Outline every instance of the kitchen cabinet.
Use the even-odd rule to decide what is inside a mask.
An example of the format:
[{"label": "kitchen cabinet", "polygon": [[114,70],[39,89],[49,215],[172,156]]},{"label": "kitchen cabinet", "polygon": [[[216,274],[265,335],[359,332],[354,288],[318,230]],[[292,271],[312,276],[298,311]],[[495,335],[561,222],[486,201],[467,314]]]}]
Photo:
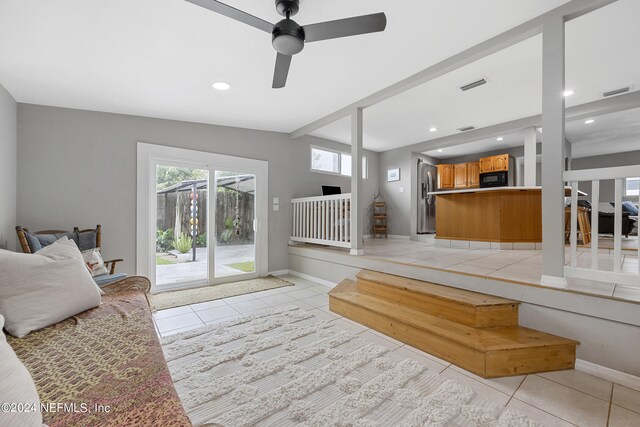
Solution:
[{"label": "kitchen cabinet", "polygon": [[480,164],[480,173],[496,172],[501,171],[509,171],[509,154],[503,154],[494,156],[482,158],[479,160]]},{"label": "kitchen cabinet", "polygon": [[442,164],[437,166],[438,174],[437,180],[439,189],[454,189],[454,165],[450,164]]},{"label": "kitchen cabinet", "polygon": [[494,172],[501,171],[508,171],[509,169],[509,155],[507,154],[502,154],[504,155],[493,156],[493,170]]},{"label": "kitchen cabinet", "polygon": [[455,184],[455,188],[467,188],[468,184],[467,169],[467,163],[463,163],[461,164],[455,164],[454,167]]},{"label": "kitchen cabinet", "polygon": [[480,162],[471,162],[467,164],[467,188],[478,188],[480,184]]}]

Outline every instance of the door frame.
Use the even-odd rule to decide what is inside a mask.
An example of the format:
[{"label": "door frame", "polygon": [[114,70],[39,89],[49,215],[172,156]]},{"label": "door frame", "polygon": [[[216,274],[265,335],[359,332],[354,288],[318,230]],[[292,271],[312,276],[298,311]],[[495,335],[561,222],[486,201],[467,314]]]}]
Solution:
[{"label": "door frame", "polygon": [[[136,246],[136,274],[148,277],[152,284],[152,292],[211,285],[240,280],[244,280],[267,275],[268,265],[268,161],[258,160],[153,144],[138,142],[137,147]],[[216,187],[215,170],[246,172],[256,175],[255,222],[255,272],[219,278],[215,278],[215,245],[208,240],[216,237],[215,223],[210,223],[209,218],[212,214],[211,209],[207,209],[208,279],[188,282],[183,282],[178,285],[157,287],[155,279],[156,270],[155,255],[156,225],[150,220],[151,214],[157,210],[156,184],[156,167],[157,163],[183,167],[205,169],[209,171],[208,184],[209,191]],[[209,194],[208,201],[215,200],[215,196]]]}]

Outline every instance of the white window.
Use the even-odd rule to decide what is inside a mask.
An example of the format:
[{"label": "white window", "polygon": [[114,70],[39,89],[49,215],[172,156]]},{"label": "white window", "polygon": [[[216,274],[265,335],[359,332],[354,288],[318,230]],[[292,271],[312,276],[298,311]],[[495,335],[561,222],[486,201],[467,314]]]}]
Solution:
[{"label": "white window", "polygon": [[[311,147],[311,170],[316,171],[346,176],[351,176],[351,155],[346,153],[315,147]],[[367,158],[363,156],[362,162],[363,175],[363,179],[367,179]]]},{"label": "white window", "polygon": [[640,194],[640,180],[639,176],[634,178],[626,178],[625,183],[625,196],[639,196]]}]

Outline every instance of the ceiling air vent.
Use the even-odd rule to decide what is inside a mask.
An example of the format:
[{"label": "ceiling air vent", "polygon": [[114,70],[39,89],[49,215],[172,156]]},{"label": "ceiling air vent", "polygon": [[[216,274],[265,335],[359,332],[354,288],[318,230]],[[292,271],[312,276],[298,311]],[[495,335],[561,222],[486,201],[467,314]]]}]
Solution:
[{"label": "ceiling air vent", "polygon": [[477,87],[483,85],[487,83],[487,80],[483,78],[479,80],[462,86],[459,88],[463,91],[466,91]]},{"label": "ceiling air vent", "polygon": [[617,89],[609,91],[603,93],[603,97],[608,97],[625,93],[630,91],[631,87],[627,86],[627,87]]},{"label": "ceiling air vent", "polygon": [[467,127],[462,127],[457,129],[458,131],[463,132],[464,132],[476,129],[475,128],[475,126],[465,126]]}]

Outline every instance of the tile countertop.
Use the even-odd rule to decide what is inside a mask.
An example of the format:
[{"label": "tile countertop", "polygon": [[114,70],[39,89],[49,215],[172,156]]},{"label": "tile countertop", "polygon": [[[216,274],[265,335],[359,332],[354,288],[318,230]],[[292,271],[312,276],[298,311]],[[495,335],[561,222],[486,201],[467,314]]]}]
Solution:
[{"label": "tile countertop", "polygon": [[[513,191],[542,190],[542,186],[507,186],[503,187],[481,188],[460,189],[456,190],[448,190],[429,192],[428,195],[441,195],[463,193],[468,193],[490,191]],[[570,197],[571,187],[566,186],[565,189],[565,196]],[[585,196],[588,194],[581,191],[577,191],[579,196]]]}]

